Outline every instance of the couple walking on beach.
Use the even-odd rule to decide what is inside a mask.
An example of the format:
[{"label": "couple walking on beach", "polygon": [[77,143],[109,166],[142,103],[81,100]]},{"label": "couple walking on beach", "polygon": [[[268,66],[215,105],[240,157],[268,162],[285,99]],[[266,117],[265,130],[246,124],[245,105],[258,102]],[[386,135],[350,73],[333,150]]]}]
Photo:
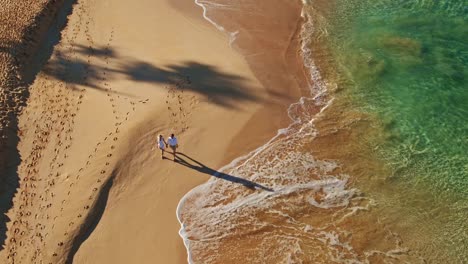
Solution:
[{"label": "couple walking on beach", "polygon": [[170,134],[172,135],[167,139],[167,143],[165,140],[163,136],[161,135],[159,135],[158,140],[158,147],[161,151],[161,159],[164,159],[164,155],[165,149],[166,147],[170,147],[172,149],[173,153],[173,161],[175,161],[176,157],[176,150],[178,147],[178,141],[174,134]]}]

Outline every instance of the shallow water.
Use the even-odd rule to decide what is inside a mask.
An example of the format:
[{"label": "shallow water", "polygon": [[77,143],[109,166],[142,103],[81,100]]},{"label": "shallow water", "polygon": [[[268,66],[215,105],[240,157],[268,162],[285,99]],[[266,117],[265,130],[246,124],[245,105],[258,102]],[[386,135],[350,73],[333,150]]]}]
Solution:
[{"label": "shallow water", "polygon": [[288,109],[292,124],[263,146],[223,168],[223,172],[272,188],[272,192],[246,188],[215,178],[189,192],[179,204],[178,215],[183,225],[181,232],[193,263],[322,263],[468,263],[468,135],[468,91],[466,81],[468,77],[467,17],[468,1],[362,1],[338,0],[333,2],[315,1],[304,4],[304,16],[308,19],[302,30],[304,62],[309,69],[312,81],[310,98],[303,98]]},{"label": "shallow water", "polygon": [[[417,250],[420,246],[428,260],[439,262],[446,258],[459,263],[466,262],[468,253],[468,225],[466,219],[468,215],[468,107],[468,43],[465,38],[468,34],[468,1],[360,1],[338,0],[330,19],[328,40],[340,72],[347,80],[343,94],[357,106],[358,110],[375,116],[382,132],[381,141],[376,144],[376,154],[391,171],[385,178],[387,183],[391,184],[392,192],[379,198],[380,210],[398,214],[401,221],[408,221],[420,232],[429,232],[432,246],[423,241],[412,241]],[[368,192],[379,192],[375,189]]]}]

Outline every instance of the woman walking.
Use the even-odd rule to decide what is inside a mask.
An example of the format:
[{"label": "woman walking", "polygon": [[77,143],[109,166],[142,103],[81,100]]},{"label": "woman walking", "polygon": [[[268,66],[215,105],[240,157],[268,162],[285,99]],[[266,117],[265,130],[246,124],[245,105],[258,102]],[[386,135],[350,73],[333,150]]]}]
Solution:
[{"label": "woman walking", "polygon": [[164,155],[165,149],[167,146],[167,144],[162,135],[159,135],[158,143],[158,147],[161,151],[161,159],[164,159]]}]

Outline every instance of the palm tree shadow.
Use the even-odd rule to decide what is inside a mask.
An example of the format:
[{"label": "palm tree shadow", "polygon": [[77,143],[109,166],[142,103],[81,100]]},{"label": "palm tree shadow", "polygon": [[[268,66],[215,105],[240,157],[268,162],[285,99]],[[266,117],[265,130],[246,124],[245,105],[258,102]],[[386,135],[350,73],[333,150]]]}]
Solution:
[{"label": "palm tree shadow", "polygon": [[[266,191],[273,192],[274,190],[272,189],[257,183],[241,178],[224,173],[217,171],[206,166],[200,162],[181,152],[176,152],[176,158],[175,160],[177,163],[200,172],[222,179],[232,182],[240,184],[250,189],[261,189]],[[185,157],[186,159],[182,158],[181,156]],[[189,161],[185,160],[188,159]]]}]

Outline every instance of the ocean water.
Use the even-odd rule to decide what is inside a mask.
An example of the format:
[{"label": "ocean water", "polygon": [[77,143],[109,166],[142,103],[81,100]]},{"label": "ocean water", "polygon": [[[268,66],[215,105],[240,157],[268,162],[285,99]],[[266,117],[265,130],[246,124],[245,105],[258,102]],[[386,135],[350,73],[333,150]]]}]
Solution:
[{"label": "ocean water", "polygon": [[[188,193],[179,204],[177,214],[182,225],[181,232],[192,263],[468,263],[468,40],[468,1],[459,0],[447,1],[424,0],[416,1],[358,0],[304,1],[303,14],[305,21],[301,31],[303,59],[311,77],[310,96],[302,98],[287,109],[292,125],[281,130],[269,142],[221,169],[223,173],[243,178],[270,189],[250,188],[217,178],[212,179]],[[201,5],[206,9],[226,7],[205,1]]]},{"label": "ocean water", "polygon": [[[379,129],[380,136],[370,140],[375,149],[374,154],[389,170],[379,177],[385,179],[379,189],[372,184],[362,182],[357,184],[363,189],[370,186],[366,191],[373,197],[379,196],[380,213],[396,215],[388,218],[398,223],[392,224],[399,227],[406,225],[404,232],[413,232],[400,235],[430,262],[466,263],[468,259],[468,84],[468,1],[463,0],[441,1],[352,1],[338,0],[328,20],[327,40],[340,76],[345,76],[341,83],[343,90],[340,95],[353,102],[354,110],[369,114],[374,120],[370,126]],[[423,240],[424,234],[430,239],[430,243]]]}]

